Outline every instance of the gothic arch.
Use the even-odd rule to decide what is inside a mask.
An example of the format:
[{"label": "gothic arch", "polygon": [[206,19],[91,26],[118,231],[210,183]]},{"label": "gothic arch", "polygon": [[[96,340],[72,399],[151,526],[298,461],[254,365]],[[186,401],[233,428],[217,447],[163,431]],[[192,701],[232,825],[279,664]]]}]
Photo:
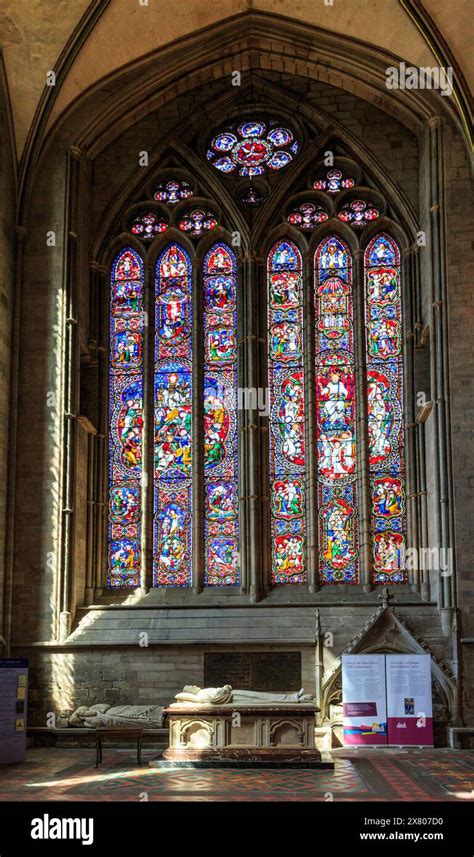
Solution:
[{"label": "gothic arch", "polygon": [[[299,75],[304,70],[304,74],[352,93],[380,107],[418,135],[422,133],[424,123],[431,117],[439,114],[448,115],[462,128],[455,108],[429,91],[420,98],[411,92],[400,91],[395,99],[385,88],[385,70],[396,58],[386,52],[361,43],[356,40],[273,14],[250,10],[231,19],[218,22],[206,31],[182,38],[175,45],[166,46],[110,74],[66,106],[62,113],[47,125],[55,95],[39,105],[22,170],[22,211],[30,196],[35,173],[51,144],[61,139],[64,145],[78,144],[92,158],[128,127],[180,94],[230,74],[236,66],[241,71],[274,69]],[[81,24],[65,52],[64,61],[67,65],[95,22],[95,11],[93,17]],[[347,63],[348,52],[355,58],[352,68]],[[114,92],[113,105],[106,97],[111,88]],[[179,67],[179,79],[170,69]],[[301,58],[294,59],[296,47]],[[304,102],[298,109],[305,111]],[[207,59],[203,63],[203,49]]]},{"label": "gothic arch", "polygon": [[[150,196],[149,200],[151,204],[151,186],[159,181],[161,177],[174,173],[188,177],[208,191],[207,195],[192,197],[193,201],[206,200],[211,205],[218,208],[227,220],[241,235],[243,251],[249,246],[248,225],[241,209],[227,188],[223,187],[204,160],[179,141],[172,139],[160,145],[156,151],[151,153],[150,162],[145,174],[143,167],[137,166],[126,182],[117,192],[104,217],[103,223],[91,246],[91,259],[101,264],[106,264],[105,259],[108,255],[108,247],[114,233],[114,227],[117,222],[123,221],[125,213],[136,207],[146,207],[147,201],[138,199],[139,195],[145,193]],[[221,225],[222,234],[226,234],[225,228]]]}]

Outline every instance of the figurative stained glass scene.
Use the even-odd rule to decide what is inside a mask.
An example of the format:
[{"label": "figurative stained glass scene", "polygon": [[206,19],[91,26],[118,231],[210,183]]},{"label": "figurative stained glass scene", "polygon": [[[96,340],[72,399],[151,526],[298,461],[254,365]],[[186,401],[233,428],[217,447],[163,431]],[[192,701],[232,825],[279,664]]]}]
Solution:
[{"label": "figurative stained glass scene", "polygon": [[[315,455],[308,461],[306,403],[309,376],[304,351],[303,313],[305,286],[301,253],[296,244],[284,238],[275,243],[267,259],[268,382],[270,405],[269,434],[269,467],[271,578],[273,585],[304,584],[307,579],[307,478],[315,471],[318,542],[317,573],[320,584],[359,583],[359,525],[357,462],[363,445],[368,451],[372,583],[404,582],[403,557],[406,527],[402,406],[403,392],[400,272],[400,253],[394,240],[382,232],[369,242],[364,254],[365,357],[367,368],[368,437],[356,437],[354,306],[351,252],[340,235],[328,234],[316,246],[314,257],[314,302],[310,341],[314,343]],[[153,428],[146,443],[153,463],[153,586],[189,587],[193,580],[193,532],[202,537],[198,575],[205,587],[234,587],[240,584],[238,343],[237,256],[227,243],[218,240],[204,256],[199,281],[199,341],[193,343],[192,259],[185,247],[172,241],[159,254],[155,265],[153,379]],[[137,251],[128,246],[118,253],[111,270],[110,320],[108,582],[110,587],[138,587],[145,572],[142,561],[144,448],[143,388],[144,384],[144,264]],[[294,133],[275,120],[237,123],[214,137],[212,145],[247,176],[282,167],[285,159],[271,163],[270,152],[296,152]],[[164,205],[172,206],[194,195],[190,182],[170,177],[155,188],[154,197],[162,205],[135,213],[128,222],[131,234],[148,243],[169,228]],[[219,226],[211,204],[181,209],[173,222],[189,238],[199,239]],[[304,232],[310,233],[329,219],[329,208],[308,197],[286,208],[285,221]],[[364,199],[352,199],[339,210],[338,219],[359,229],[380,216]],[[352,186],[356,180],[337,169],[329,169],[312,183],[317,190],[335,194]],[[253,206],[264,196],[250,184],[240,197]],[[203,442],[193,466],[193,433],[197,427]],[[198,406],[194,407],[193,373],[202,385]],[[198,526],[192,516],[197,484],[200,488]],[[211,156],[212,165],[225,171]]]},{"label": "figurative stained glass scene", "polygon": [[332,235],[320,242],[315,255],[315,342],[316,410],[319,529],[320,579],[322,583],[358,583],[357,512],[355,409],[353,306],[351,257],[347,246],[338,236]]},{"label": "figurative stained glass scene", "polygon": [[270,457],[269,472],[271,496],[272,579],[275,584],[297,584],[306,581],[305,518],[305,447],[303,337],[302,329],[303,313],[302,261],[300,252],[292,242],[282,241],[273,247],[268,257],[267,272],[268,282],[269,380],[270,402]]},{"label": "figurative stained glass scene", "polygon": [[373,583],[392,583],[404,581],[403,555],[406,529],[405,506],[403,428],[403,369],[401,349],[401,313],[400,254],[397,245],[389,236],[382,233],[372,240],[365,251],[366,315],[366,327],[369,460],[371,483],[371,516],[373,547]]},{"label": "figurative stained glass scene", "polygon": [[192,456],[191,452],[192,422],[191,262],[187,253],[178,244],[172,244],[161,253],[156,264],[155,291],[155,365],[154,388],[154,524],[153,577],[155,585],[188,586],[191,581]]},{"label": "figurative stained glass scene", "polygon": [[143,264],[138,254],[131,248],[125,248],[117,256],[111,268],[110,324],[109,439],[108,585],[113,588],[125,586],[134,588],[140,584],[141,558],[141,495],[143,415],[142,411],[143,313]]},{"label": "figurative stained glass scene", "polygon": [[242,177],[261,176],[278,171],[291,163],[299,148],[299,143],[292,131],[275,120],[267,121],[247,121],[227,127],[211,139],[207,154],[208,161],[219,171],[228,175],[238,175]]},{"label": "figurative stained glass scene", "polygon": [[234,585],[239,582],[238,471],[238,428],[237,424],[238,402],[237,340],[237,291],[235,254],[224,244],[216,244],[206,255],[203,268],[204,342],[204,389],[203,394],[204,414],[205,554],[205,586]]}]

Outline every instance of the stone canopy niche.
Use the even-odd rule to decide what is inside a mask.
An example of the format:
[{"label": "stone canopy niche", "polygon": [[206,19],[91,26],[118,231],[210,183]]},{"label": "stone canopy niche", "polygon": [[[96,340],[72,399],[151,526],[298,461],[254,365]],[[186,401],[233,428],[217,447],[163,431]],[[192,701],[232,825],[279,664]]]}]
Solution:
[{"label": "stone canopy niche", "polygon": [[297,691],[302,687],[301,674],[301,652],[221,652],[217,653],[204,653],[204,686],[209,687],[219,687],[229,683],[232,687],[247,690],[271,692],[278,692]]}]

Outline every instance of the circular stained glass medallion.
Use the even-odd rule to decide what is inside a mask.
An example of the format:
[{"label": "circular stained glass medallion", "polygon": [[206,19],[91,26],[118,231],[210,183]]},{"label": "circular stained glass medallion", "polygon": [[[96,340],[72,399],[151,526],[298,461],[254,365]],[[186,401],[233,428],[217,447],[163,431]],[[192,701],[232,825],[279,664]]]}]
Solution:
[{"label": "circular stained glass medallion", "polygon": [[260,137],[266,130],[265,124],[258,122],[247,122],[242,124],[237,128],[238,134],[242,137]]},{"label": "circular stained glass medallion", "polygon": [[172,205],[183,199],[188,198],[193,195],[193,191],[188,182],[174,179],[159,184],[154,194],[154,199],[161,202],[165,202]]},{"label": "circular stained glass medallion", "polygon": [[292,131],[273,120],[269,123],[248,120],[236,125],[231,126],[212,138],[206,156],[216,169],[226,174],[234,174],[245,177],[262,176],[269,171],[274,172],[283,168],[289,164],[298,150],[298,144]]},{"label": "circular stained glass medallion", "polygon": [[159,216],[152,212],[146,212],[134,218],[130,225],[130,231],[135,235],[143,240],[152,240],[157,235],[167,230],[168,226]]},{"label": "circular stained glass medallion", "polygon": [[211,212],[198,209],[196,209],[183,216],[178,225],[180,230],[186,233],[192,237],[199,238],[207,231],[213,230],[217,225],[217,220]]},{"label": "circular stained glass medallion", "polygon": [[278,147],[283,146],[287,146],[293,142],[293,135],[288,129],[282,128],[276,128],[271,131],[268,135],[268,139],[274,146]]},{"label": "circular stained glass medallion", "polygon": [[261,166],[267,161],[272,153],[272,145],[267,141],[251,138],[247,138],[237,144],[233,150],[233,161],[250,169],[255,166]]},{"label": "circular stained glass medallion", "polygon": [[329,193],[337,193],[343,189],[347,189],[352,187],[356,184],[354,178],[350,176],[344,176],[341,170],[335,168],[328,171],[325,176],[314,181],[313,185],[314,189],[326,191]]},{"label": "circular stained glass medallion", "polygon": [[213,143],[213,147],[218,151],[226,152],[232,149],[237,142],[237,137],[233,134],[227,133],[222,134],[214,138]]},{"label": "circular stained glass medallion", "polygon": [[377,209],[368,205],[366,201],[356,199],[349,203],[346,203],[338,214],[338,218],[343,222],[347,223],[356,228],[364,228],[370,222],[379,218],[380,214]]},{"label": "circular stained glass medallion", "polygon": [[295,226],[305,231],[314,229],[320,223],[327,221],[329,216],[326,210],[319,205],[307,202],[301,204],[289,213],[287,217],[288,222]]}]

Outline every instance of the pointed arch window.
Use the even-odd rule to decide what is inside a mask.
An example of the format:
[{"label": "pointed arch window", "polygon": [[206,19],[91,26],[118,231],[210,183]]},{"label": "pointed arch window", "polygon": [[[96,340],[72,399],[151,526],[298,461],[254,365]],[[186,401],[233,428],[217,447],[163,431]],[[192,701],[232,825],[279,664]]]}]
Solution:
[{"label": "pointed arch window", "polygon": [[[348,246],[337,234],[329,234],[318,243],[314,256],[314,300],[313,313],[316,449],[305,453],[306,416],[305,393],[310,375],[303,351],[303,289],[301,253],[289,240],[279,241],[269,252],[267,264],[268,294],[268,363],[270,400],[269,465],[271,492],[270,524],[273,584],[305,582],[306,563],[305,537],[308,520],[317,546],[317,577],[319,584],[355,584],[370,571],[372,583],[404,582],[403,555],[406,533],[403,434],[403,367],[401,341],[400,253],[396,242],[383,232],[371,240],[364,254],[365,290],[358,289],[358,299],[364,303],[366,340],[357,344],[354,325],[355,303],[352,257]],[[356,389],[367,391],[367,430],[357,437],[356,428],[358,407]],[[368,525],[359,512],[359,491],[370,493],[370,526],[367,533],[360,528]],[[314,478],[316,485],[314,509],[305,507],[305,485]],[[359,539],[370,540],[368,567],[360,568]],[[356,352],[362,357],[368,376],[356,384]]]},{"label": "pointed arch window", "polygon": [[306,580],[305,516],[306,455],[305,450],[305,409],[303,355],[303,290],[301,254],[295,244],[285,240],[276,244],[269,253],[267,270],[268,288],[268,315],[270,423],[270,456],[272,579],[273,584],[302,583]]},{"label": "pointed arch window", "polygon": [[236,256],[227,245],[220,243],[213,246],[205,257],[203,271],[204,296],[204,473],[205,494],[204,505],[205,531],[205,573],[204,582],[205,586],[234,585],[239,582],[239,564],[238,433],[237,304]]},{"label": "pointed arch window", "polygon": [[[240,259],[249,281],[241,277],[236,254],[226,239],[221,216],[205,234],[181,234],[184,199],[168,217],[166,235],[142,236],[142,252],[135,234],[117,254],[111,267],[110,293],[108,561],[107,585],[111,588],[147,586],[194,589],[225,587],[229,593],[282,585],[309,586],[311,592],[323,584],[398,583],[406,581],[403,563],[406,538],[401,281],[400,248],[388,232],[375,231],[367,242],[360,228],[352,239],[349,228],[333,219],[334,227],[316,217],[298,232],[287,216],[292,200],[282,210],[284,236],[270,244],[257,301],[250,300],[249,290],[255,287],[253,257]],[[261,378],[265,357],[250,306],[264,309],[258,324],[266,327],[266,366],[269,403],[267,434],[266,416],[247,420],[247,378]],[[262,533],[262,542],[242,551],[251,532]],[[364,264],[354,264],[350,248],[360,244]],[[262,442],[246,433],[262,428]],[[202,199],[203,211],[212,211],[213,202]]]},{"label": "pointed arch window", "polygon": [[372,239],[365,251],[364,259],[365,273],[365,301],[367,372],[367,391],[372,545],[373,557],[373,583],[403,582],[405,578],[403,563],[406,525],[405,516],[405,477],[403,421],[403,379],[400,253],[396,242],[384,232]]},{"label": "pointed arch window", "polygon": [[125,586],[134,587],[139,586],[141,567],[141,497],[143,418],[143,318],[144,274],[143,262],[136,251],[128,246],[117,255],[111,269],[110,323],[109,426],[109,464],[108,585],[112,588]]},{"label": "pointed arch window", "polygon": [[[154,298],[152,377],[151,385],[144,365],[145,305],[144,264],[138,252],[130,247],[119,252],[112,266],[110,308],[110,359],[109,458],[110,462],[108,539],[109,543],[108,586],[137,588],[147,574],[143,544],[147,527],[147,511],[144,507],[142,485],[152,484],[152,582],[153,586],[188,587],[193,583],[193,483],[203,484],[204,586],[236,586],[240,579],[239,516],[237,284],[237,260],[234,252],[223,242],[216,243],[205,255],[202,272],[202,342],[193,343],[192,264],[188,251],[176,241],[163,248],[156,261],[153,292]],[[194,369],[200,359],[203,370],[202,408],[196,408],[193,387]],[[193,467],[193,436],[195,431],[203,446],[202,474]],[[152,418],[147,421],[148,440],[144,451],[144,395],[152,398]],[[146,459],[152,460],[151,481],[147,476]]]},{"label": "pointed arch window", "polygon": [[172,243],[160,255],[156,265],[155,290],[154,406],[154,492],[153,579],[154,585],[187,586],[191,585],[192,537],[192,358],[192,270],[189,255],[179,244]]},{"label": "pointed arch window", "polygon": [[317,457],[317,499],[319,514],[319,572],[321,583],[353,583],[358,581],[356,456],[353,301],[351,256],[347,246],[336,234],[323,239],[315,252],[315,350]]}]

